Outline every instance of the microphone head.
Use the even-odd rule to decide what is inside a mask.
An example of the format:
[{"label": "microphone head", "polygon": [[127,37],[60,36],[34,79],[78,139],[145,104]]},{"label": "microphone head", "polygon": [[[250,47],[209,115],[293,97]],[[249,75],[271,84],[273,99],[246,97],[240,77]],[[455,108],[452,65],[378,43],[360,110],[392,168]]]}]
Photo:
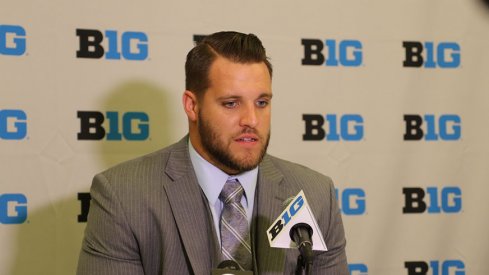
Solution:
[{"label": "microphone head", "polygon": [[231,260],[226,260],[219,263],[218,268],[221,269],[238,270],[240,270],[240,268],[238,264],[235,261]]},{"label": "microphone head", "polygon": [[[306,233],[307,233],[307,236],[303,236],[309,239],[312,245],[312,240],[313,230],[311,226],[309,224],[305,223],[298,223],[293,226],[292,227],[289,232],[289,235],[292,241],[293,241],[298,245],[299,245],[298,241],[298,237],[303,237],[302,235]],[[306,231],[308,232],[303,232]]]}]

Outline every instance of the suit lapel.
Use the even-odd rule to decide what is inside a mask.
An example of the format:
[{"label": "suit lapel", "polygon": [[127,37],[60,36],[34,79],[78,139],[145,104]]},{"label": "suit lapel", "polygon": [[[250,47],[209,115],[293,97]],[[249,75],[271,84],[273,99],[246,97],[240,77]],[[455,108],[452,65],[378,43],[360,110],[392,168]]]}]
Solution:
[{"label": "suit lapel", "polygon": [[270,248],[268,238],[266,233],[268,228],[284,209],[283,203],[288,197],[287,191],[288,189],[282,174],[273,164],[267,155],[259,166],[259,174],[257,188],[257,195],[255,203],[257,210],[255,218],[255,230],[254,234],[255,238],[255,253],[256,257],[255,270],[260,274],[283,274],[286,253],[285,249]]},{"label": "suit lapel", "polygon": [[173,214],[186,252],[194,274],[210,274],[212,263],[212,248],[214,240],[209,230],[210,222],[206,211],[207,207],[203,199],[201,190],[198,184],[188,153],[187,138],[184,138],[175,146],[170,155],[164,172],[174,181],[164,185]]}]

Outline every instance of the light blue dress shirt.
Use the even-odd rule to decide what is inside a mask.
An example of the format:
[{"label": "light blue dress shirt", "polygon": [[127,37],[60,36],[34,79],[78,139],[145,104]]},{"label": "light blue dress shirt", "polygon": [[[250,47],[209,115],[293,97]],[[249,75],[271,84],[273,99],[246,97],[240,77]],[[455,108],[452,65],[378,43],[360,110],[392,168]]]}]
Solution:
[{"label": "light blue dress shirt", "polygon": [[221,243],[220,238],[220,230],[219,225],[223,207],[223,203],[218,198],[221,191],[229,177],[232,179],[237,178],[243,187],[244,193],[241,202],[246,212],[249,225],[251,225],[255,193],[258,173],[258,167],[252,170],[236,175],[230,176],[204,159],[194,148],[189,139],[189,148],[190,158],[199,184],[207,199],[212,213],[214,225],[219,243]]}]

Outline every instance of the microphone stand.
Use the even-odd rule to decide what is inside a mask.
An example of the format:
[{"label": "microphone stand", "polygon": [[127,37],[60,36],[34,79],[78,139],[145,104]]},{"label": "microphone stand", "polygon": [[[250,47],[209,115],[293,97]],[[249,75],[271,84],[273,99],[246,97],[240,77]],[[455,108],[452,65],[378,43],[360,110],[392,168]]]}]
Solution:
[{"label": "microphone stand", "polygon": [[297,262],[295,271],[295,275],[302,275],[303,273],[303,264],[304,264],[303,262],[302,255],[299,255],[297,259]]},{"label": "microphone stand", "polygon": [[314,255],[309,255],[305,257],[303,257],[302,253],[298,255],[295,273],[295,275],[302,275],[304,274],[303,271],[305,270],[305,275],[312,275],[312,270],[313,260],[312,256]]}]

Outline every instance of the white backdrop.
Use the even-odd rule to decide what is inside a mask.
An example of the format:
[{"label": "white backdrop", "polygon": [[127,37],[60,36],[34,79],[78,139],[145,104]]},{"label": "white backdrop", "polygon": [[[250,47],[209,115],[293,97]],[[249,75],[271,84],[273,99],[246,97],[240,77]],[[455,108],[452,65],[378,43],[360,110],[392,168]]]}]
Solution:
[{"label": "white backdrop", "polygon": [[[74,274],[85,226],[82,210],[94,174],[119,162],[150,152],[179,140],[187,131],[186,118],[180,103],[184,85],[184,65],[186,53],[194,46],[194,36],[227,29],[255,33],[262,39],[274,66],[272,135],[270,153],[308,166],[334,178],[346,229],[348,258],[352,274],[427,274],[438,275],[489,274],[489,199],[489,128],[486,123],[489,119],[489,7],[480,0],[344,1],[179,1],[86,1],[73,3],[57,0],[47,2],[32,1],[3,1],[0,15],[0,274]],[[97,127],[97,119],[79,119],[79,112],[96,112],[106,120]],[[77,30],[87,30],[103,39],[100,44],[77,34]],[[92,137],[102,133],[101,140],[84,140],[79,133]],[[79,51],[86,54],[100,58],[76,57]]]}]

